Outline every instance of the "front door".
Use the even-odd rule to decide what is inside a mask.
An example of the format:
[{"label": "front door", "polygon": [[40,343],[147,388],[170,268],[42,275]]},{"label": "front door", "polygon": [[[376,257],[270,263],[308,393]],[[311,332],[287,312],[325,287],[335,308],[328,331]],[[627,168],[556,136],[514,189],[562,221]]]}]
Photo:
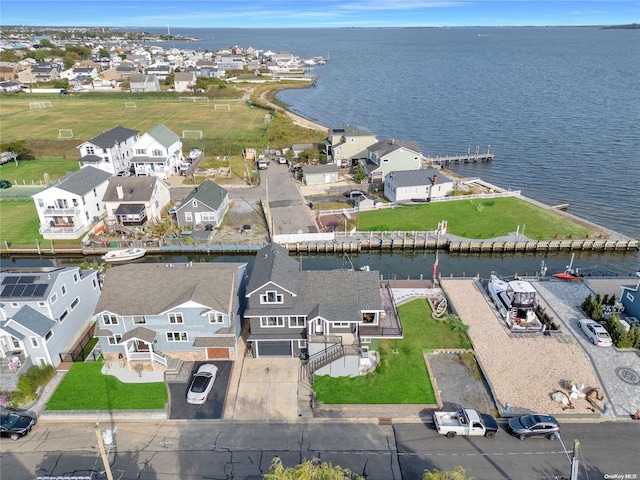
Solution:
[{"label": "front door", "polygon": [[322,335],[324,332],[324,321],[322,320],[316,320],[314,333],[317,334]]}]

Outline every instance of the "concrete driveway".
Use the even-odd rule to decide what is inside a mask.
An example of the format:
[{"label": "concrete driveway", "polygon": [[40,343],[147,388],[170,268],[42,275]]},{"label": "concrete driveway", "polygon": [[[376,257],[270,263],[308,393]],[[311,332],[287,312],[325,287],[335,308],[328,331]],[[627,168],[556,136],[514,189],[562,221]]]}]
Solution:
[{"label": "concrete driveway", "polygon": [[[193,366],[191,373],[186,380],[168,384],[171,397],[170,419],[221,419],[223,414],[224,405],[225,399],[229,385],[230,375],[233,362],[225,361],[210,361],[206,362],[196,362]],[[199,366],[204,363],[214,363],[218,368],[217,376],[212,390],[208,398],[204,404],[200,405],[192,405],[187,403],[186,398],[187,391],[193,375]]]},{"label": "concrete driveway", "polygon": [[238,386],[235,409],[233,416],[234,420],[265,421],[294,421],[298,419],[298,409],[297,405],[298,393],[298,376],[300,363],[297,358],[245,358],[243,364]]}]

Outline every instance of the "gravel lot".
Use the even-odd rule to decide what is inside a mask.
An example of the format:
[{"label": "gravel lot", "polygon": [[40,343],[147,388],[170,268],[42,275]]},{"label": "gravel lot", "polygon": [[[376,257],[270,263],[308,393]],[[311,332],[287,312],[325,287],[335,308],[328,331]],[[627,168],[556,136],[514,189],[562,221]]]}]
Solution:
[{"label": "gravel lot", "polygon": [[481,364],[492,388],[501,413],[508,402],[513,413],[538,412],[553,414],[592,414],[588,401],[579,399],[574,401],[575,409],[563,410],[563,406],[550,399],[550,395],[556,390],[560,390],[564,381],[570,381],[590,387],[600,387],[589,358],[570,334],[555,334],[547,337],[539,333],[511,334],[504,326],[477,281],[470,279],[442,279],[441,284],[455,310],[465,324],[469,326],[469,334],[474,346],[476,357]]}]

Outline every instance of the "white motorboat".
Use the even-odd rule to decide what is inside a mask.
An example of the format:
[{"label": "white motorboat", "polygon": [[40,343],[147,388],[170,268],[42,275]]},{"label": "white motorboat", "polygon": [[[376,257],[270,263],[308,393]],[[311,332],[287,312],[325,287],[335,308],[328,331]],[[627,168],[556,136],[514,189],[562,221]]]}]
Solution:
[{"label": "white motorboat", "polygon": [[535,312],[538,303],[537,292],[530,283],[522,280],[513,280],[508,282],[501,279],[496,275],[492,273],[488,285],[488,291],[498,310],[507,323],[510,328],[520,326],[530,328],[537,328],[541,326]]},{"label": "white motorboat", "polygon": [[142,248],[130,248],[126,249],[109,251],[101,257],[105,262],[112,263],[128,261],[140,258],[146,254],[146,250]]}]

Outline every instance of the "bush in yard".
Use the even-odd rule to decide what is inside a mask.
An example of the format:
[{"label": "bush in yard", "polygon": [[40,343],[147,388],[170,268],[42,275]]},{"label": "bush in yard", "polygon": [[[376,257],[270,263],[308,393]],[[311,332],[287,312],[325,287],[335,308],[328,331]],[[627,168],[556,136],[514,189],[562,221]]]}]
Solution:
[{"label": "bush in yard", "polygon": [[21,375],[18,380],[17,389],[11,402],[16,406],[24,405],[36,399],[36,392],[38,388],[47,384],[55,374],[55,369],[51,365],[30,367],[26,373]]}]

